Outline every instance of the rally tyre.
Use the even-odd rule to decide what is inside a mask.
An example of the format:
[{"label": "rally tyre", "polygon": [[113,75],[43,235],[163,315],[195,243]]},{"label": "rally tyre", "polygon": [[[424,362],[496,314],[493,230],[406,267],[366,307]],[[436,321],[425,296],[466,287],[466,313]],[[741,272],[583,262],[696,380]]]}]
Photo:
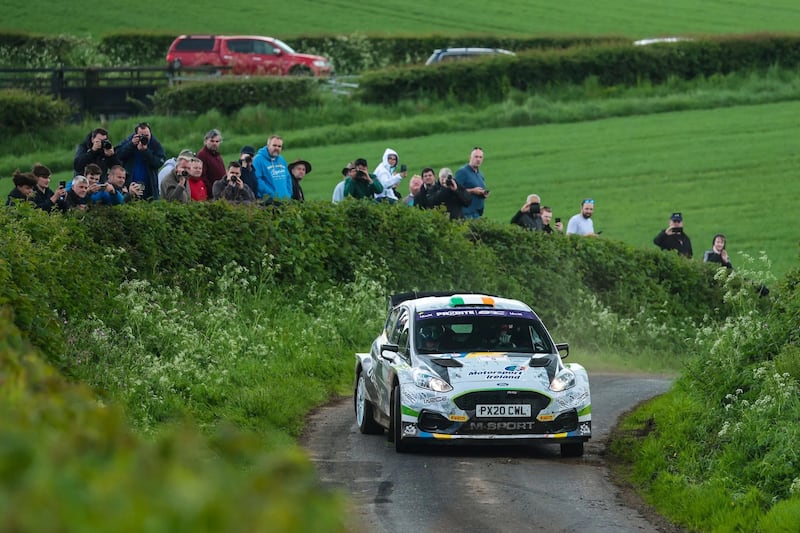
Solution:
[{"label": "rally tyre", "polygon": [[560,445],[561,449],[561,457],[579,457],[583,456],[584,452],[584,442],[575,442],[571,443],[564,443]]},{"label": "rally tyre", "polygon": [[392,396],[391,421],[390,427],[391,441],[394,442],[396,453],[405,453],[411,451],[411,446],[401,438],[403,425],[402,424],[402,414],[400,389],[399,385],[395,385],[393,389]]},{"label": "rally tyre", "polygon": [[373,406],[367,398],[365,378],[362,370],[359,373],[355,395],[355,403],[356,419],[359,430],[362,434],[383,434],[383,427],[378,424],[374,419]]}]

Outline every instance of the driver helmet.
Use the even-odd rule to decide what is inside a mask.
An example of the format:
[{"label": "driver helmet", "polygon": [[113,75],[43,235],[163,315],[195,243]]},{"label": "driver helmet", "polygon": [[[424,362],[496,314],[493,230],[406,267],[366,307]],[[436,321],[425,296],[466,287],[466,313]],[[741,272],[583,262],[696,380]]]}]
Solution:
[{"label": "driver helmet", "polygon": [[438,325],[433,325],[429,326],[424,326],[420,329],[419,334],[421,339],[425,342],[434,342],[438,340],[441,335],[443,330],[442,326]]}]

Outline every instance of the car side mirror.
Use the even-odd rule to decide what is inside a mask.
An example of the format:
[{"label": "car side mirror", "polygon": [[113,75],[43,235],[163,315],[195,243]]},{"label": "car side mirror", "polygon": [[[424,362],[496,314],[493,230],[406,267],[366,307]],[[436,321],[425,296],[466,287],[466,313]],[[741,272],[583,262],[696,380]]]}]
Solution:
[{"label": "car side mirror", "polygon": [[394,362],[398,354],[399,350],[399,345],[395,344],[382,344],[380,347],[380,356],[384,359],[388,361]]},{"label": "car side mirror", "polygon": [[556,343],[556,347],[561,357],[561,359],[565,359],[568,357],[569,353],[569,344],[567,343]]}]

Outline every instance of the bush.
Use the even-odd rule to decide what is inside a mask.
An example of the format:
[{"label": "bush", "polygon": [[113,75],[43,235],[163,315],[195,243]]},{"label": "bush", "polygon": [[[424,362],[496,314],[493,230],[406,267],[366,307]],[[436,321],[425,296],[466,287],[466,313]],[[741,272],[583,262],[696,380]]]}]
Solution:
[{"label": "bush", "polygon": [[79,49],[95,48],[90,40],[64,34],[58,35],[41,35],[16,32],[0,31],[0,64],[8,67],[31,68],[47,68],[65,66],[84,66],[80,64],[76,64],[76,60],[85,55],[85,50],[81,53]]},{"label": "bush", "polygon": [[602,86],[630,86],[645,82],[659,84],[670,78],[687,79],[741,71],[765,70],[776,65],[792,69],[800,64],[800,36],[753,35],[725,37],[642,46],[616,43],[556,50],[539,50],[521,53],[515,57],[492,57],[439,65],[435,67],[416,66],[404,68],[393,68],[367,73],[360,80],[359,95],[364,102],[385,104],[413,98],[454,98],[460,102],[497,101],[504,99],[512,89],[527,91],[554,86],[580,84],[593,77]]},{"label": "bush", "polygon": [[172,32],[138,31],[128,31],[105,34],[99,42],[99,49],[112,60],[113,64],[137,66],[166,66],[166,57],[169,47],[177,36]]},{"label": "bush", "polygon": [[142,440],[129,430],[118,407],[103,405],[84,387],[68,383],[41,361],[11,322],[7,307],[0,309],[0,505],[0,529],[5,531],[174,530],[201,531],[330,531],[341,530],[342,500],[320,489],[313,467],[303,453],[293,449],[278,453],[264,454],[256,437],[227,426],[207,439],[187,427],[174,427],[160,433],[153,441]]},{"label": "bush", "polygon": [[65,124],[73,113],[73,106],[70,102],[48,96],[35,94],[15,89],[0,90],[0,133],[15,135],[28,130],[59,127]]},{"label": "bush", "polygon": [[312,106],[320,102],[319,80],[305,77],[264,77],[244,79],[220,79],[216,81],[188,83],[158,90],[153,98],[155,113],[169,115],[180,113],[203,113],[215,108],[225,114],[233,113],[245,106],[268,102],[272,105],[281,109]]}]

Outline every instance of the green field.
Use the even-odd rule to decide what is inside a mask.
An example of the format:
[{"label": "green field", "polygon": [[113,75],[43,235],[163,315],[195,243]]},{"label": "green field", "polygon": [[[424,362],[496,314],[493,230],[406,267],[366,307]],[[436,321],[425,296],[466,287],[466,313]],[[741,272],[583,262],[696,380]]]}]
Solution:
[{"label": "green field", "polygon": [[[767,0],[756,4],[724,0],[658,2],[653,0],[582,0],[566,3],[555,3],[543,0],[513,0],[492,4],[472,0],[415,4],[400,0],[364,0],[355,7],[349,2],[297,0],[293,2],[258,2],[235,0],[223,3],[209,0],[198,0],[194,2],[129,3],[116,6],[83,0],[68,3],[57,0],[36,0],[30,3],[9,3],[3,6],[3,20],[0,27],[10,30],[99,36],[106,33],[128,29],[141,29],[187,33],[228,33],[270,35],[288,37],[299,35],[368,33],[397,34],[439,33],[446,34],[484,33],[503,34],[610,34],[644,37],[680,33],[735,33],[761,31],[796,31],[800,24],[800,5],[794,0]],[[31,16],[31,13],[46,13],[46,16]]]},{"label": "green field", "polygon": [[800,102],[641,116],[570,124],[488,130],[480,132],[435,135],[397,141],[292,149],[291,138],[286,138],[286,159],[304,158],[313,162],[316,168],[304,181],[308,198],[328,199],[339,178],[337,171],[350,159],[364,157],[375,164],[387,146],[396,150],[414,173],[424,166],[457,168],[465,163],[470,149],[478,144],[485,149],[484,172],[493,195],[487,202],[486,217],[507,222],[530,193],[537,193],[565,220],[577,212],[582,198],[589,197],[596,199],[595,228],[603,231],[603,238],[618,239],[640,247],[653,247],[652,238],[665,226],[671,211],[683,212],[687,234],[692,238],[696,258],[700,258],[716,232],[727,233],[733,264],[743,264],[738,251],[757,257],[763,250],[774,264],[774,274],[779,275],[798,262],[797,233],[788,221],[800,188],[795,176],[800,160],[795,140],[800,132],[796,118],[800,113]]},{"label": "green field", "polygon": [[[779,277],[798,262],[797,235],[789,221],[800,186],[795,176],[800,160],[795,140],[800,134],[800,102],[783,103],[645,115],[574,123],[434,134],[410,138],[297,148],[291,144],[294,131],[285,133],[285,158],[290,161],[300,158],[311,161],[314,167],[303,183],[308,200],[329,200],[345,163],[359,157],[367,157],[371,167],[377,164],[386,146],[395,149],[413,174],[426,166],[458,168],[466,162],[471,147],[478,145],[485,149],[484,174],[493,193],[487,204],[485,217],[505,223],[534,191],[564,220],[577,212],[582,197],[596,199],[595,228],[603,231],[603,238],[620,240],[638,247],[652,248],[652,239],[665,225],[671,211],[683,212],[687,234],[692,238],[696,259],[700,259],[715,233],[726,233],[734,265],[744,266],[740,251],[757,258],[763,251],[773,263],[773,274]],[[228,134],[224,128],[226,160],[244,143],[258,144],[258,136]],[[201,146],[202,131],[218,125],[211,123],[199,127],[195,149]],[[9,179],[0,180],[2,195],[12,186]],[[20,157],[18,166],[25,168],[27,161]],[[63,179],[70,175],[61,171],[56,178]],[[152,121],[158,137],[158,119]],[[400,191],[408,192],[405,182]]]}]

